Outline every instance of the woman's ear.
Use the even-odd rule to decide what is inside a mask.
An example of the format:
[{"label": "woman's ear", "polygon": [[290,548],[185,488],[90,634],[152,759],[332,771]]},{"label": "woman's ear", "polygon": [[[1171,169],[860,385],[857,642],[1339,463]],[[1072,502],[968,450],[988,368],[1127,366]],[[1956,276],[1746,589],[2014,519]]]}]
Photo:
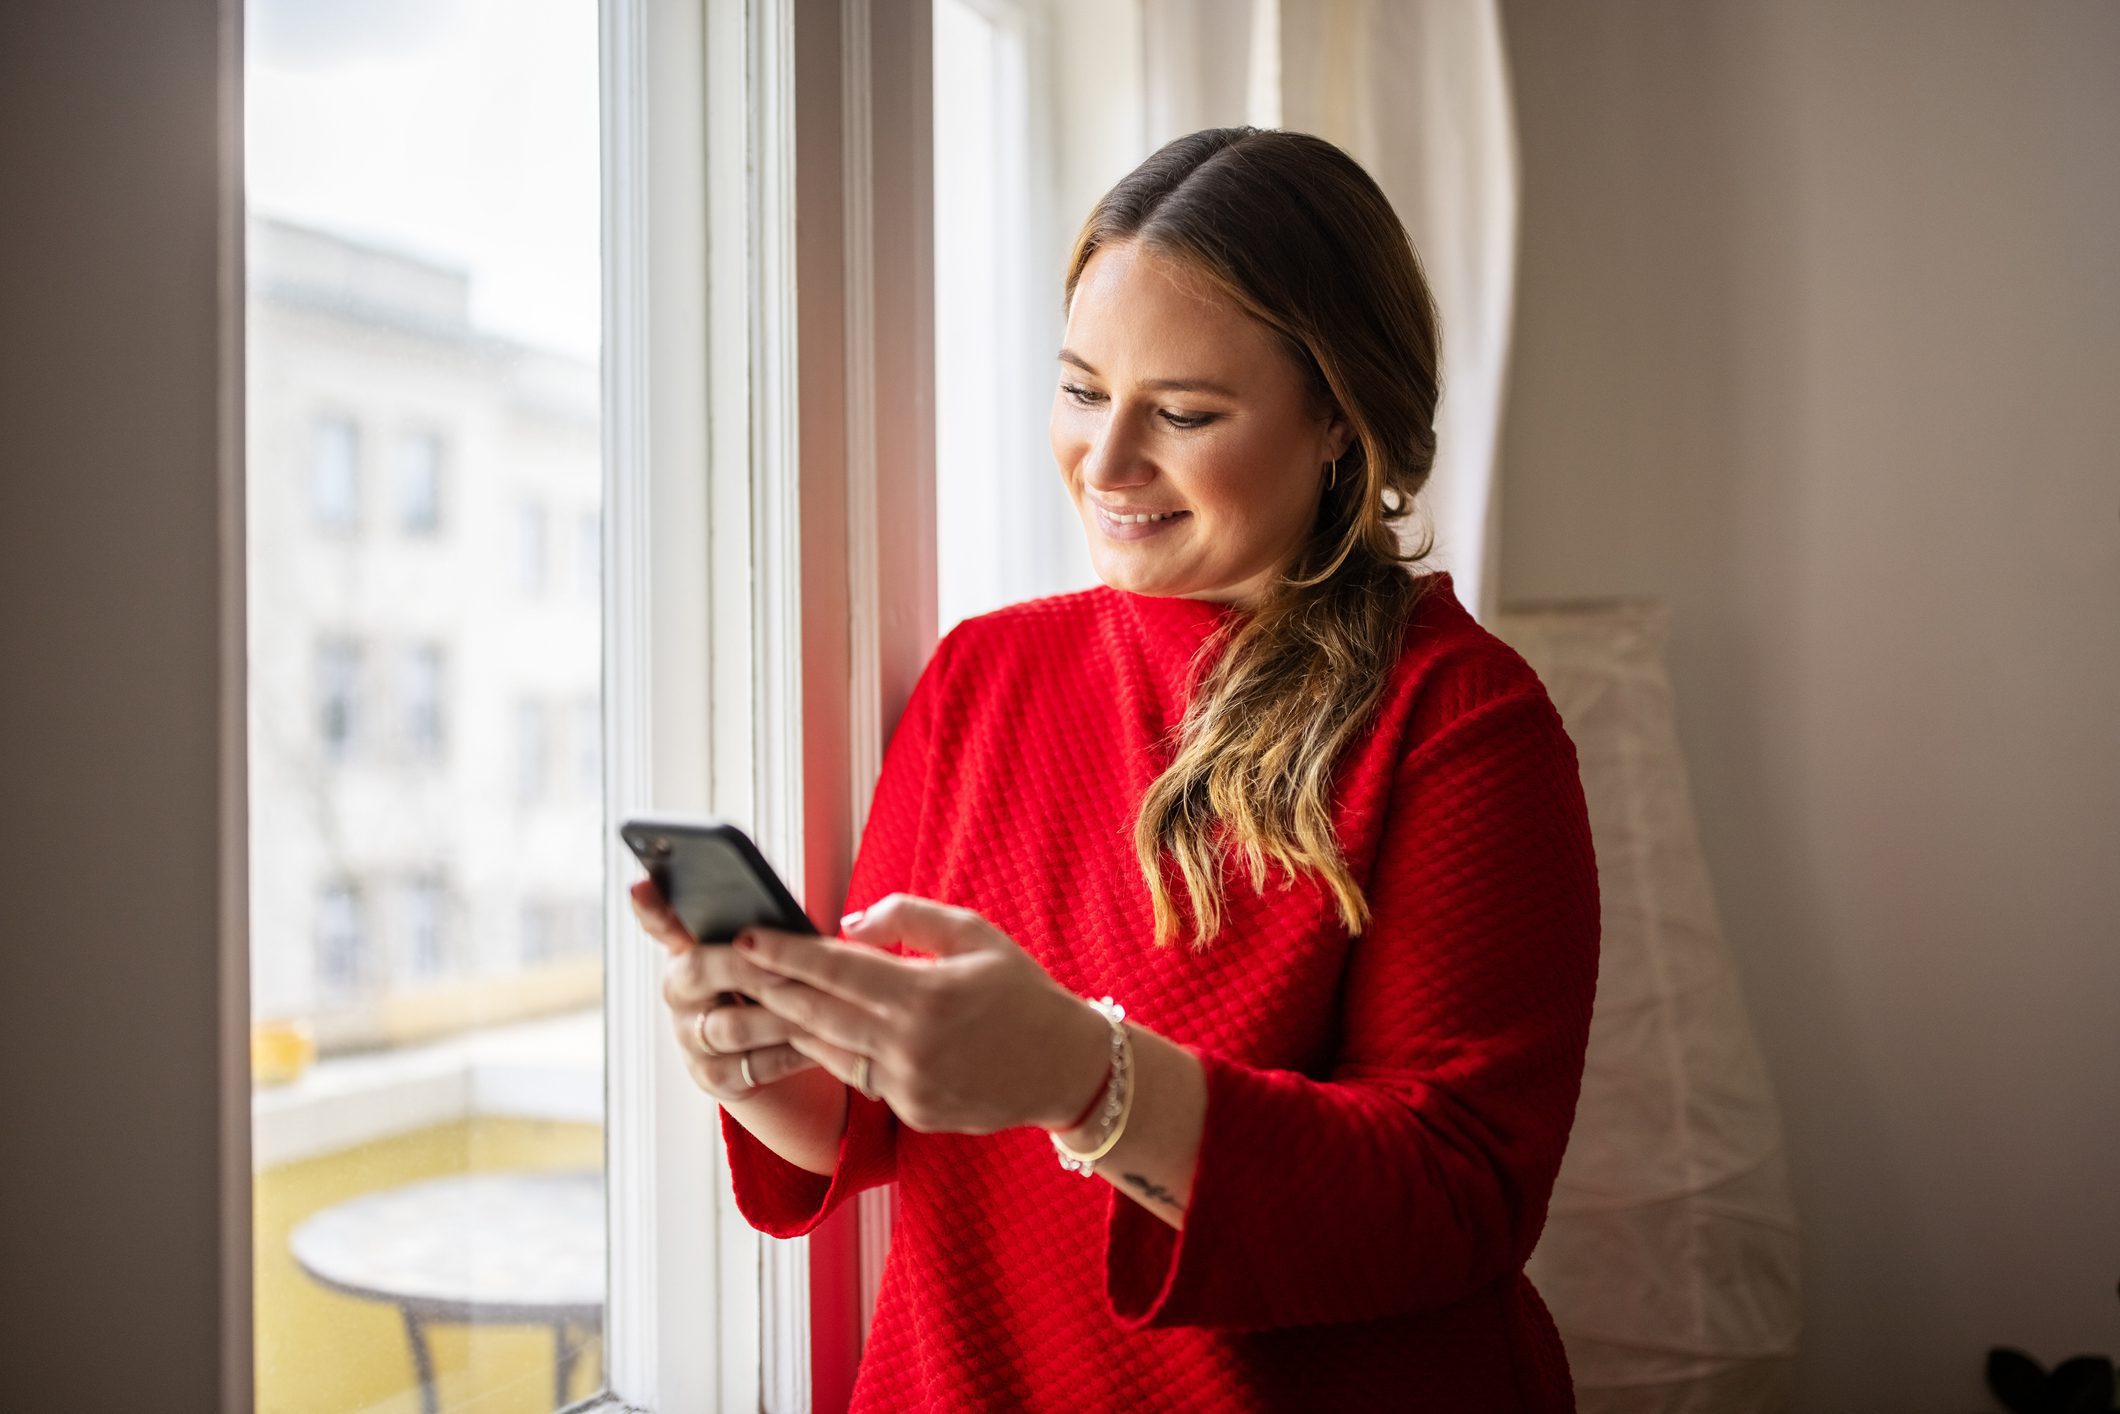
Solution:
[{"label": "woman's ear", "polygon": [[1350,422],[1336,409],[1331,413],[1327,431],[1328,460],[1336,461],[1347,453],[1354,443],[1355,434]]}]

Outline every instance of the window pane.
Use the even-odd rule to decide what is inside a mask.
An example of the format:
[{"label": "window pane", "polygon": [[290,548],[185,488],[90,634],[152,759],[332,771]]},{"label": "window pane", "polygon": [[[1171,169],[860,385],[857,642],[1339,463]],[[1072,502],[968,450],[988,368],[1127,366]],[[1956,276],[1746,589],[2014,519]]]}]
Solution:
[{"label": "window pane", "polygon": [[312,509],[318,527],[333,530],[350,529],[358,519],[359,484],[358,471],[359,443],[357,426],[347,417],[320,414],[313,423],[310,456]]},{"label": "window pane", "polygon": [[318,726],[317,753],[324,760],[337,761],[352,754],[358,721],[362,655],[359,643],[341,636],[326,636],[317,643]]},{"label": "window pane", "polygon": [[606,895],[602,723],[598,18],[596,0],[465,0],[379,6],[357,0],[251,0],[245,7],[248,246],[249,634],[257,1407],[288,1411],[473,1410],[537,1414],[600,1392],[604,1301],[602,939]]},{"label": "window pane", "polygon": [[[934,13],[934,162],[937,580],[939,629],[1004,604],[1095,584],[1080,521],[1053,462],[1047,432],[1055,388],[1054,353],[1065,340],[1060,278],[1077,224],[1101,192],[1075,192],[1086,172],[1121,174],[1141,156],[1096,147],[1080,118],[1123,108],[1128,96],[1124,67],[1060,64],[1055,50],[1041,51],[1026,7],[973,0],[938,0]],[[1039,83],[1079,84],[1089,102],[1063,111]],[[1066,111],[1049,136],[1034,114]]]},{"label": "window pane", "polygon": [[405,972],[412,979],[426,979],[441,975],[447,968],[447,917],[448,885],[439,875],[410,878],[404,884],[402,925],[406,943]]},{"label": "window pane", "polygon": [[443,746],[444,716],[444,645],[433,643],[409,645],[403,668],[403,727],[407,754],[415,760],[433,762],[440,756]]},{"label": "window pane", "polygon": [[359,992],[368,969],[364,955],[366,939],[359,896],[354,885],[344,880],[324,884],[317,904],[317,971],[321,990],[341,998]]},{"label": "window pane", "polygon": [[442,449],[439,437],[429,431],[405,434],[399,445],[399,493],[401,526],[407,533],[424,534],[434,532],[439,526],[441,510]]}]

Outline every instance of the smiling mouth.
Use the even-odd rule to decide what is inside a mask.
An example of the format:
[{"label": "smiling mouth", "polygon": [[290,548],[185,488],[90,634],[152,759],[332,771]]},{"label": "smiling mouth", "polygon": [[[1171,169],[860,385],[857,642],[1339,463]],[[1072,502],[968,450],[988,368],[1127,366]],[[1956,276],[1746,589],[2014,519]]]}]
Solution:
[{"label": "smiling mouth", "polygon": [[1116,514],[1092,502],[1098,525],[1104,537],[1113,542],[1139,541],[1162,534],[1190,516],[1190,511],[1151,513]]}]

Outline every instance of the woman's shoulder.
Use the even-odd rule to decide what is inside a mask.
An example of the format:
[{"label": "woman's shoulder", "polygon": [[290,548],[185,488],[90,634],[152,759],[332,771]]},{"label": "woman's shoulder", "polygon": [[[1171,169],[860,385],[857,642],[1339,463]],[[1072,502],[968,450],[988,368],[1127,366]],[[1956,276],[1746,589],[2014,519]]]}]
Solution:
[{"label": "woman's shoulder", "polygon": [[1092,620],[1113,591],[1102,584],[1088,588],[1045,595],[1019,601],[965,617],[951,630],[952,634],[963,632],[981,636],[1017,634]]},{"label": "woman's shoulder", "polygon": [[1111,591],[1101,586],[1035,597],[964,617],[942,635],[935,652],[938,658],[971,652],[1003,658],[1014,656],[1042,657],[1077,647],[1091,639]]},{"label": "woman's shoulder", "polygon": [[1429,576],[1425,591],[1411,613],[1396,673],[1395,692],[1409,745],[1418,744],[1465,716],[1516,697],[1546,698],[1546,688],[1528,661],[1514,648],[1480,623],[1457,598],[1453,579],[1446,570]]},{"label": "woman's shoulder", "polygon": [[961,713],[975,708],[977,702],[1007,695],[1013,682],[1029,679],[1082,656],[1095,639],[1099,605],[1097,588],[1043,596],[965,616],[944,632],[931,651],[913,693],[928,706]]}]

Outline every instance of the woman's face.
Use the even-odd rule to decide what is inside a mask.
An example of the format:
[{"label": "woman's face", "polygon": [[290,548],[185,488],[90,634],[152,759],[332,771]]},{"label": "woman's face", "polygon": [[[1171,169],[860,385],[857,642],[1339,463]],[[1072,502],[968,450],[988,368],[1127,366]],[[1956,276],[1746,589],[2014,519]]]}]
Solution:
[{"label": "woman's face", "polygon": [[[1085,266],[1071,302],[1050,429],[1052,451],[1087,532],[1092,561],[1105,584],[1131,592],[1250,604],[1297,552],[1311,527],[1330,462],[1345,451],[1352,433],[1344,418],[1313,416],[1301,373],[1269,330],[1215,295],[1185,268],[1133,241],[1101,247]],[[1175,514],[1169,520],[1118,524],[1105,514]]]}]

